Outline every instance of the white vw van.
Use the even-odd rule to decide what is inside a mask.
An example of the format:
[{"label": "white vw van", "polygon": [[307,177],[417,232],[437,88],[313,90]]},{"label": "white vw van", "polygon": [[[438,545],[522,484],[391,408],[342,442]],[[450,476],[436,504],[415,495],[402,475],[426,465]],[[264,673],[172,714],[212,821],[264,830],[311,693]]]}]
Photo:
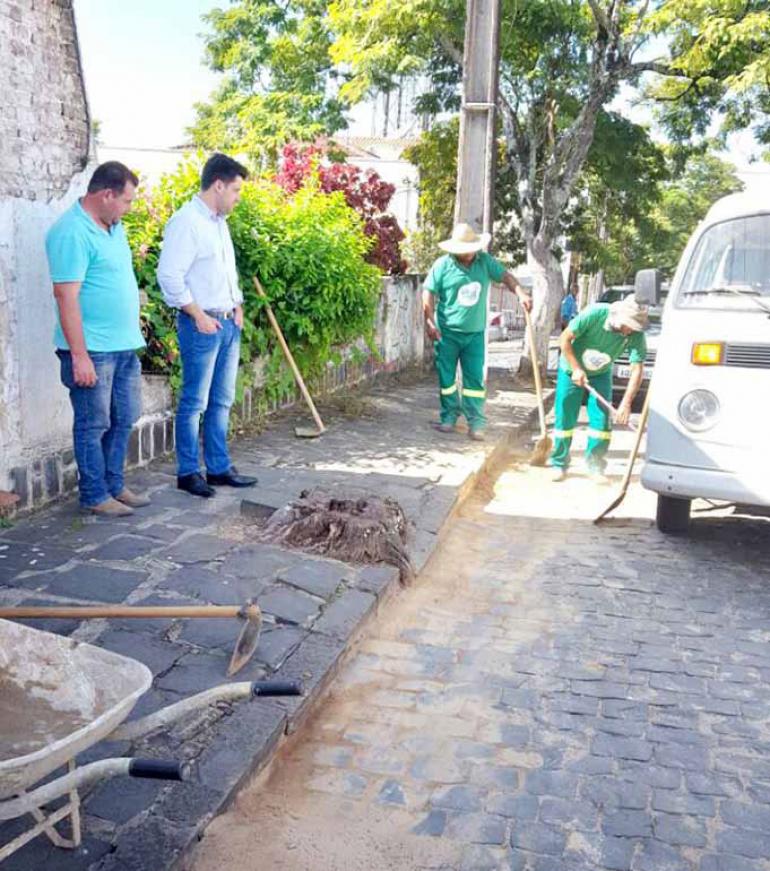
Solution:
[{"label": "white vw van", "polygon": [[[652,384],[646,460],[642,473],[642,485],[658,494],[657,525],[664,532],[687,532],[691,500],[696,497],[755,506],[770,507],[770,463],[763,447],[770,436],[770,201],[745,192],[723,198],[714,205],[691,238],[681,258],[666,303]],[[637,276],[649,285],[651,269]]]}]

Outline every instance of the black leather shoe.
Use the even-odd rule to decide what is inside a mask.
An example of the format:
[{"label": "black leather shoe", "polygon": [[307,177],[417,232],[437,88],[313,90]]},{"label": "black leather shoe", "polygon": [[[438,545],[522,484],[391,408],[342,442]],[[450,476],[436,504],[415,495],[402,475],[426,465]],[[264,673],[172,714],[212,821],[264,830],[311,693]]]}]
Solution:
[{"label": "black leather shoe", "polygon": [[216,492],[213,487],[208,485],[200,473],[196,473],[177,477],[177,488],[193,495],[208,498],[214,496]]},{"label": "black leather shoe", "polygon": [[237,469],[233,466],[228,472],[221,474],[214,474],[208,473],[206,477],[208,484],[216,486],[230,486],[240,488],[250,487],[257,484],[257,478],[238,474]]}]

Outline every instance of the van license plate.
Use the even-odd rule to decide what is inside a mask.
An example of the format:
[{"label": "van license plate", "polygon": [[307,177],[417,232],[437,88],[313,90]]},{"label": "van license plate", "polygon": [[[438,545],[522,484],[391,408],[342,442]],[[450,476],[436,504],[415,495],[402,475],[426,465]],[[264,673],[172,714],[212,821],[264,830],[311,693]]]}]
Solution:
[{"label": "van license plate", "polygon": [[[615,368],[615,373],[618,378],[628,380],[631,374],[631,366],[619,366]],[[653,367],[649,366],[644,366],[644,372],[643,376],[644,380],[648,380],[652,377]]]}]

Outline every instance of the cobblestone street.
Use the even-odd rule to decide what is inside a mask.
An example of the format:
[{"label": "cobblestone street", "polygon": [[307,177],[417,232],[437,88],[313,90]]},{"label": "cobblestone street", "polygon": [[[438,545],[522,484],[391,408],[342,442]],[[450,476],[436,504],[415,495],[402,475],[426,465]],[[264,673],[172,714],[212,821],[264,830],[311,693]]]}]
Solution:
[{"label": "cobblestone street", "polygon": [[[614,487],[596,487],[577,472],[564,484],[549,484],[546,472],[513,460],[495,483],[482,484],[446,530],[442,544],[413,588],[404,591],[370,627],[313,719],[281,752],[267,773],[243,791],[229,812],[212,823],[188,867],[201,871],[229,868],[341,871],[357,869],[420,869],[548,871],[758,871],[770,868],[770,673],[767,521],[707,512],[695,517],[690,538],[666,538],[653,527],[654,498],[636,485],[615,520],[597,528],[590,519],[614,497]],[[629,434],[613,441],[613,472],[618,472]]]}]

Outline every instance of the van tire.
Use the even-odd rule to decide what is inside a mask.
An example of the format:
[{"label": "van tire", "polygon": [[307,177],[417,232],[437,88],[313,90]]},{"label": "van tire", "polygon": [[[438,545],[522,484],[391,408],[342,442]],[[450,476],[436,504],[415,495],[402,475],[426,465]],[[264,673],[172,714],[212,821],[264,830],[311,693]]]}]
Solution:
[{"label": "van tire", "polygon": [[690,517],[691,499],[671,497],[659,494],[657,504],[656,525],[660,531],[669,534],[683,534],[688,533]]}]

